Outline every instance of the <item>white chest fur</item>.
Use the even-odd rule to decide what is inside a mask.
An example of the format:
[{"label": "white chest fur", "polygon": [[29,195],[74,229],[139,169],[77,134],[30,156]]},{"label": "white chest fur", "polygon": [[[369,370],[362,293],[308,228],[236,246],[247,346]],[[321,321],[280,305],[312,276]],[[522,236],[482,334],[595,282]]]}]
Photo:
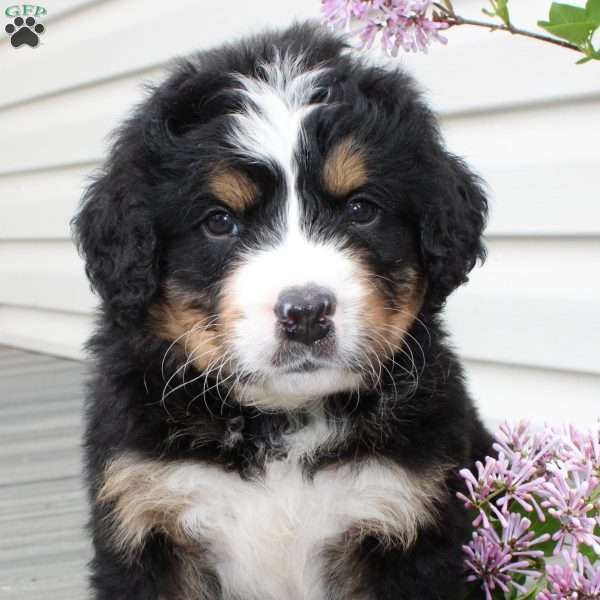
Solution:
[{"label": "white chest fur", "polygon": [[322,551],[350,529],[360,537],[361,531],[373,533],[383,539],[408,546],[414,541],[418,527],[432,520],[434,502],[442,487],[441,475],[415,476],[392,462],[372,459],[355,465],[345,465],[321,470],[310,480],[302,470],[299,459],[321,436],[316,431],[309,431],[290,439],[291,449],[287,459],[270,462],[263,477],[249,481],[232,472],[226,472],[217,466],[193,463],[159,463],[129,456],[116,460],[108,470],[103,496],[114,501],[120,543],[126,547],[140,543],[149,530],[159,527],[175,539],[194,540],[205,548],[212,566],[219,576],[225,598],[254,598],[264,600],[325,600],[325,560]]}]

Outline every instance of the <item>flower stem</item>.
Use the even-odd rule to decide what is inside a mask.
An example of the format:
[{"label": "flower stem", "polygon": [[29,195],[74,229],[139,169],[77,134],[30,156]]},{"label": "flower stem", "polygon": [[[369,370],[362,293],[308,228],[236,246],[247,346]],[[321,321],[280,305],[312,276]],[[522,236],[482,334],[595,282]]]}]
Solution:
[{"label": "flower stem", "polygon": [[446,6],[436,3],[435,5],[441,12],[437,14],[434,20],[438,22],[445,23],[450,27],[466,25],[485,28],[491,31],[505,31],[514,35],[518,35],[535,39],[546,42],[581,53],[582,51],[578,46],[562,40],[541,34],[520,29],[511,24],[500,24],[491,22],[487,22],[466,18],[457,15],[454,11],[450,12]]}]

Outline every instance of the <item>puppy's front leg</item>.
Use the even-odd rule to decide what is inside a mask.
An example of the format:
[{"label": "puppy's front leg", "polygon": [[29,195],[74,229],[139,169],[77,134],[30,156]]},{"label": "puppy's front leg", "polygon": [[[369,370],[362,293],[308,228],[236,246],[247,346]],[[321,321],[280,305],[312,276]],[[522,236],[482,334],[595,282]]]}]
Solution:
[{"label": "puppy's front leg", "polygon": [[132,562],[127,561],[117,553],[107,548],[102,547],[103,543],[95,543],[95,555],[91,565],[91,577],[90,582],[92,590],[92,599],[97,600],[159,600],[160,596],[158,588],[157,573],[151,567],[149,557],[145,555]]},{"label": "puppy's front leg", "polygon": [[457,526],[448,528],[443,524],[421,532],[416,542],[408,549],[384,544],[375,537],[368,537],[356,547],[330,563],[330,597],[336,600],[421,600],[463,600],[465,589],[462,573],[461,535]]},{"label": "puppy's front leg", "polygon": [[462,558],[459,545],[454,541],[444,540],[439,534],[431,532],[422,535],[418,542],[408,551],[396,549],[387,551],[377,546],[369,548],[367,557],[368,571],[366,576],[370,593],[367,597],[371,600],[396,600],[400,597],[404,600],[461,600],[464,596],[464,583],[460,575]]}]

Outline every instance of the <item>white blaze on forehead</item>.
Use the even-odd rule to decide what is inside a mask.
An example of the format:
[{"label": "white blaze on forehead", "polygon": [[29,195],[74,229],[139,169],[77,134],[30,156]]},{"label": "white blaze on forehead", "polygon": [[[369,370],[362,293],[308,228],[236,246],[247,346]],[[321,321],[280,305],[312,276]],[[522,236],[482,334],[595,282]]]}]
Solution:
[{"label": "white blaze on forehead", "polygon": [[304,70],[301,56],[294,59],[287,57],[277,57],[273,63],[263,64],[260,69],[263,78],[257,79],[240,75],[236,78],[240,86],[239,90],[249,102],[243,113],[234,115],[234,129],[232,133],[232,140],[236,147],[245,155],[262,161],[273,162],[281,168],[286,176],[289,192],[293,187],[292,177],[295,171],[293,158],[300,139],[303,119],[315,105],[310,105],[310,100],[319,85],[319,79],[326,69],[320,68]]},{"label": "white blaze on forehead", "polygon": [[243,155],[259,161],[274,164],[281,169],[285,179],[287,210],[287,229],[299,227],[301,217],[296,186],[297,166],[295,159],[296,154],[299,150],[303,132],[303,121],[316,104],[310,104],[311,98],[319,87],[319,79],[327,69],[316,67],[308,70],[304,68],[302,57],[291,57],[287,55],[283,57],[277,56],[273,62],[260,65],[261,79],[239,76],[240,91],[249,100],[244,112],[233,116],[235,124],[231,140]]},{"label": "white blaze on forehead", "polygon": [[[303,248],[298,248],[299,238],[303,238],[300,225],[302,217],[296,183],[297,173],[296,156],[301,147],[303,121],[309,112],[318,105],[308,103],[319,85],[319,78],[325,72],[325,68],[304,69],[302,57],[276,56],[272,63],[260,65],[261,79],[239,76],[240,90],[249,101],[243,113],[232,115],[235,123],[232,135],[232,140],[240,152],[246,156],[265,163],[274,164],[280,169],[285,179],[286,220],[282,224],[284,244],[288,248],[287,259],[294,259],[288,254],[312,248],[306,241]],[[290,248],[289,240],[294,238],[296,248]]]},{"label": "white blaze on forehead", "polygon": [[278,403],[286,404],[286,397],[306,394],[313,397],[355,387],[358,378],[333,372],[322,372],[319,376],[299,374],[288,381],[273,369],[272,360],[279,344],[275,328],[274,307],[280,293],[288,287],[315,284],[327,287],[337,296],[337,309],[334,320],[339,356],[343,360],[355,352],[359,343],[358,312],[364,291],[356,259],[334,241],[317,241],[308,239],[301,225],[303,217],[296,183],[297,175],[296,155],[302,150],[303,121],[316,104],[309,104],[325,68],[303,70],[302,59],[284,57],[262,67],[262,79],[238,76],[241,91],[248,101],[243,113],[232,116],[234,123],[231,139],[242,156],[259,162],[277,165],[285,179],[285,217],[279,225],[282,234],[280,240],[246,253],[228,286],[227,297],[239,310],[241,317],[236,324],[233,342],[235,353],[242,369],[274,376],[277,380],[275,389],[260,389],[256,394],[279,397]]}]

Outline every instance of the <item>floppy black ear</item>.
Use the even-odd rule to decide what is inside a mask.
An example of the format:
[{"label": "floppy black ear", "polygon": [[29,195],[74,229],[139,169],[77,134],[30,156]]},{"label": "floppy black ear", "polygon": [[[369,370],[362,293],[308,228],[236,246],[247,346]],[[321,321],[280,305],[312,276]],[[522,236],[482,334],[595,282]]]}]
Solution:
[{"label": "floppy black ear", "polygon": [[433,307],[440,307],[452,291],[468,280],[468,274],[479,260],[484,261],[486,253],[482,240],[482,235],[487,219],[487,201],[481,182],[458,157],[446,154],[438,172],[437,198],[432,198],[421,220],[421,251],[428,281],[427,301]]},{"label": "floppy black ear", "polygon": [[185,134],[190,122],[197,122],[217,106],[223,106],[216,99],[208,108],[204,100],[205,86],[210,84],[209,92],[215,88],[215,79],[222,84],[223,76],[200,78],[195,67],[185,60],[161,86],[153,90],[150,96],[137,107],[116,133],[116,139],[105,166],[85,193],[80,210],[73,221],[75,240],[86,261],[86,272],[93,287],[103,300],[103,313],[122,326],[142,320],[159,286],[158,259],[158,240],[155,228],[153,200],[156,194],[152,187],[164,166],[164,153],[177,147],[177,135]]},{"label": "floppy black ear", "polygon": [[93,287],[103,300],[103,309],[106,315],[122,326],[140,320],[157,289],[158,283],[155,257],[157,244],[151,211],[144,193],[134,182],[133,167],[127,160],[122,165],[116,162],[119,149],[115,148],[112,160],[107,169],[98,175],[85,194],[80,209],[73,222],[76,243],[86,262],[86,272]]}]

